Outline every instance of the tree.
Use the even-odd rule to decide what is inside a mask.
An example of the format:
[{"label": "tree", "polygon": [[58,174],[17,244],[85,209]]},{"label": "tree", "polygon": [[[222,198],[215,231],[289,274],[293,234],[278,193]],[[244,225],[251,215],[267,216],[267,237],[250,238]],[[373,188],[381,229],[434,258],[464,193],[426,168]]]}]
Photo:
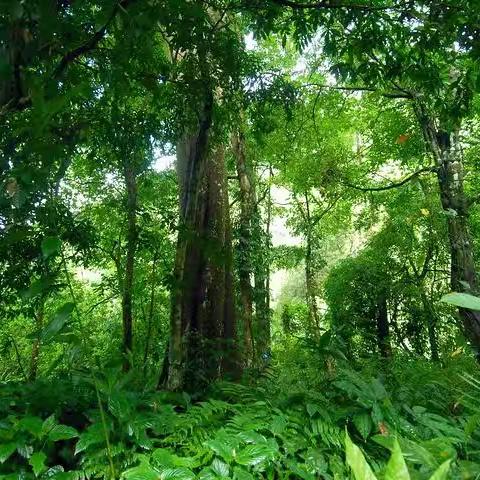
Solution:
[{"label": "tree", "polygon": [[[464,119],[468,116],[469,106],[476,91],[476,75],[472,59],[477,53],[468,40],[452,26],[464,22],[457,9],[449,5],[438,6],[425,1],[425,5],[415,5],[401,13],[391,13],[392,22],[383,24],[386,29],[378,29],[380,22],[353,23],[348,38],[341,33],[330,29],[324,38],[324,50],[334,61],[332,71],[354,88],[378,90],[382,95],[407,99],[411,104],[425,141],[425,150],[432,156],[437,175],[439,197],[446,215],[451,256],[451,287],[455,290],[476,292],[477,286],[476,271],[472,243],[467,217],[470,201],[464,193],[464,165],[459,143],[459,133]],[[480,317],[475,311],[460,309],[459,314],[463,320],[465,336],[469,338],[476,355],[480,344]],[[403,18],[423,18],[416,30],[418,34],[414,42],[407,41],[405,34],[411,27]],[[471,19],[477,18],[479,13],[475,6],[465,5]],[[386,35],[393,43],[387,47],[379,38]],[[428,15],[418,17],[422,7],[427,9]],[[455,49],[455,41],[465,45],[464,49]],[[343,14],[339,16],[339,22],[345,22],[347,17]],[[372,43],[372,35],[380,41]]]}]

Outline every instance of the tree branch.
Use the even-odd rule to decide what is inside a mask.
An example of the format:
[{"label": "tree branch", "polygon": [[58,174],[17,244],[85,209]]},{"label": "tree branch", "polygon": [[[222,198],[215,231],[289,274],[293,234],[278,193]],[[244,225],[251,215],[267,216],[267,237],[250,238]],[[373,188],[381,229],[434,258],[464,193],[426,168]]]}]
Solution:
[{"label": "tree branch", "polygon": [[68,52],[64,55],[54,71],[54,76],[55,78],[59,77],[68,66],[71,63],[81,56],[94,49],[105,36],[108,27],[120,11],[124,9],[135,0],[122,0],[116,4],[106,22],[100,29],[95,32],[93,36],[80,46]]},{"label": "tree branch", "polygon": [[413,99],[413,95],[408,92],[401,90],[394,91],[388,92],[382,92],[382,91],[372,87],[362,86],[340,86],[323,84],[311,83],[307,83],[302,86],[307,87],[313,86],[313,87],[330,89],[343,91],[362,92],[362,91],[369,92],[377,92],[381,95],[387,98],[394,98]]},{"label": "tree branch", "polygon": [[[321,213],[317,215],[313,221],[313,226],[315,226],[332,210],[340,199],[341,197],[339,194]],[[313,197],[318,206],[319,205],[320,205],[318,201]]]},{"label": "tree branch", "polygon": [[425,167],[415,172],[404,179],[398,182],[392,183],[388,185],[375,187],[362,187],[351,183],[341,179],[341,183],[350,188],[362,191],[367,192],[383,191],[399,187],[404,185],[413,179],[419,176],[424,173],[429,173],[434,172],[438,169],[435,167]]},{"label": "tree branch", "polygon": [[397,7],[391,6],[372,6],[363,4],[349,3],[345,3],[341,1],[333,0],[325,0],[313,3],[303,3],[297,2],[290,0],[270,0],[275,4],[297,10],[306,9],[340,9],[344,8],[361,10],[374,11],[381,11],[394,9]]}]

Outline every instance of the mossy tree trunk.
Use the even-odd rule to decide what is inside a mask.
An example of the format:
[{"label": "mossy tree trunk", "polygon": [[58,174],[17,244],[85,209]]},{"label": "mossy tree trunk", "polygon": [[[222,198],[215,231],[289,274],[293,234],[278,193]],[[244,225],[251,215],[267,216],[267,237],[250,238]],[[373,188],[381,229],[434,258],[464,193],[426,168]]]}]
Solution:
[{"label": "mossy tree trunk", "polygon": [[253,277],[254,252],[253,217],[256,213],[256,197],[255,184],[253,180],[253,173],[247,163],[245,147],[245,138],[242,130],[238,129],[232,136],[232,145],[235,158],[237,175],[239,184],[239,193],[240,213],[238,235],[238,276],[240,300],[240,312],[243,328],[244,356],[247,366],[251,365],[254,359],[253,316],[253,305],[254,293],[251,281]]},{"label": "mossy tree trunk", "polygon": [[168,354],[160,380],[160,384],[170,390],[195,390],[215,379],[225,376],[237,377],[240,371],[237,346],[233,291],[231,234],[226,173],[223,146],[211,146],[210,133],[212,123],[213,95],[207,95],[196,131],[183,135],[177,145],[177,164],[180,187],[180,225],[174,270],[174,282],[172,294],[171,321],[171,334]]}]

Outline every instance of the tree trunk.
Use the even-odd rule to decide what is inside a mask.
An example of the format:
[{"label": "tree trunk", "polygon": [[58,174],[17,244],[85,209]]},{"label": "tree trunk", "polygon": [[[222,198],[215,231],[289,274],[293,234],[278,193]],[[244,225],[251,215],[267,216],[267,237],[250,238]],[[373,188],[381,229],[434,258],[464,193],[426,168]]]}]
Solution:
[{"label": "tree trunk", "polygon": [[316,296],[316,288],[315,275],[313,263],[313,240],[312,223],[308,193],[305,193],[305,212],[306,228],[307,230],[305,238],[306,243],[305,256],[305,269],[306,291],[306,298],[309,311],[309,326],[311,333],[318,334],[320,330],[320,322],[318,312]]},{"label": "tree trunk", "polygon": [[381,295],[379,298],[377,303],[376,316],[377,338],[379,351],[382,358],[387,358],[391,357],[390,332],[388,318],[387,300],[385,295]]},{"label": "tree trunk", "polygon": [[270,360],[270,344],[271,340],[270,325],[270,269],[270,234],[271,212],[271,188],[269,184],[268,189],[266,220],[265,228],[262,224],[261,212],[257,201],[255,210],[252,220],[252,230],[257,246],[257,252],[253,263],[254,289],[255,317],[255,341],[256,359],[261,367]]},{"label": "tree trunk", "polygon": [[144,378],[146,378],[147,372],[147,363],[149,354],[152,332],[154,311],[155,301],[156,279],[156,273],[157,259],[158,255],[156,250],[153,255],[152,264],[151,278],[150,293],[150,297],[148,313],[144,316],[147,323],[147,327],[143,360],[143,372]]},{"label": "tree trunk", "polygon": [[127,194],[127,249],[124,278],[122,284],[123,285],[122,296],[123,343],[121,348],[125,356],[124,363],[124,369],[128,370],[130,367],[128,356],[132,351],[133,335],[132,323],[133,324],[132,312],[133,304],[133,294],[134,264],[137,239],[136,212],[137,206],[137,185],[135,169],[130,160],[125,160],[124,165],[124,178]]},{"label": "tree trunk", "polygon": [[43,297],[40,299],[40,303],[37,310],[35,314],[35,325],[37,332],[37,336],[32,347],[29,376],[28,379],[32,381],[36,380],[37,376],[39,359],[40,358],[41,342],[41,338],[44,321],[44,305],[45,301]]},{"label": "tree trunk", "polygon": [[253,316],[253,290],[251,282],[253,275],[253,251],[254,247],[253,228],[253,217],[256,213],[256,195],[252,172],[247,164],[245,149],[245,138],[243,132],[240,130],[232,135],[232,145],[236,163],[236,167],[239,184],[240,194],[240,206],[238,258],[238,270],[240,297],[241,317],[243,326],[244,346],[244,355],[247,366],[251,365],[254,359]]},{"label": "tree trunk", "polygon": [[269,359],[270,355],[270,344],[271,340],[270,327],[270,295],[268,253],[269,243],[269,234],[260,230],[260,234],[265,237],[265,241],[261,242],[261,247],[264,251],[262,253],[262,258],[257,260],[254,267],[254,275],[255,289],[254,293],[256,326],[256,334],[255,343],[257,360],[263,363]]},{"label": "tree trunk", "polygon": [[179,232],[174,270],[174,283],[172,293],[171,324],[171,334],[168,353],[159,383],[170,390],[194,390],[223,375],[238,376],[239,370],[233,297],[231,235],[223,148],[219,147],[213,150],[209,145],[209,132],[212,122],[213,95],[208,94],[204,103],[198,128],[195,133],[183,136],[177,146],[177,165],[181,193],[180,218],[181,223]]},{"label": "tree trunk", "polygon": [[[233,135],[232,142],[235,155],[240,192],[239,267],[239,283],[245,332],[245,347],[247,358],[247,364],[256,361],[260,363],[268,357],[270,341],[270,319],[268,285],[268,239],[269,233],[263,230],[261,222],[261,215],[257,198],[255,174],[246,154],[245,137],[240,128],[237,133]],[[268,209],[267,216],[270,215],[270,205]],[[253,317],[253,304],[255,308],[255,314]],[[267,231],[269,228],[270,218],[268,220]],[[252,278],[254,282],[254,289],[252,285]]]},{"label": "tree trunk", "polygon": [[257,302],[257,313],[261,312],[259,319],[258,351],[264,360],[269,360],[270,356],[271,334],[271,327],[270,323],[271,319],[270,302],[270,263],[271,237],[270,233],[272,213],[272,203],[271,180],[273,176],[273,170],[271,164],[269,167],[269,180],[267,202],[267,206],[264,249],[266,253],[264,256],[265,259],[255,272],[255,282],[256,290],[260,292],[264,290],[262,297],[264,301],[263,305]]},{"label": "tree trunk", "polygon": [[[464,292],[478,294],[478,283],[473,252],[473,246],[468,224],[468,201],[464,193],[463,180],[463,162],[462,153],[455,133],[438,130],[426,114],[422,106],[416,106],[416,113],[424,134],[425,139],[436,163],[441,204],[446,215],[450,248],[451,266],[451,287],[453,291]],[[463,323],[465,336],[469,340],[475,356],[480,362],[480,311],[459,308],[459,314]]]},{"label": "tree trunk", "polygon": [[431,303],[427,297],[423,289],[423,285],[421,285],[421,297],[424,310],[426,317],[427,330],[428,334],[430,348],[431,354],[431,359],[434,363],[439,361],[438,345],[435,328],[436,322],[436,316],[433,308]]}]

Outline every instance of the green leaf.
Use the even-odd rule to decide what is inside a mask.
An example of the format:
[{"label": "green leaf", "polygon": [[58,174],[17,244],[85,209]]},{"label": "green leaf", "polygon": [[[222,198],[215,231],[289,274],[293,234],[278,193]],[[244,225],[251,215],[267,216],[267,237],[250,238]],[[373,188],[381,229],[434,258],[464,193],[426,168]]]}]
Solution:
[{"label": "green leaf", "polygon": [[458,307],[470,309],[475,310],[480,310],[480,298],[466,293],[453,292],[443,296],[441,299],[442,302],[457,306]]},{"label": "green leaf", "polygon": [[131,410],[130,405],[129,399],[123,394],[119,392],[115,392],[110,395],[108,402],[108,408],[115,417],[120,420],[124,420],[128,418]]},{"label": "green leaf", "polygon": [[153,452],[152,457],[158,464],[163,466],[170,467],[174,466],[174,462],[172,453],[167,450],[163,448],[158,448]]},{"label": "green leaf", "polygon": [[68,302],[58,309],[50,323],[44,328],[41,335],[44,342],[47,343],[53,339],[58,332],[60,332],[70,318],[74,308],[74,303]]},{"label": "green leaf", "polygon": [[48,236],[43,239],[41,243],[41,248],[43,256],[46,259],[55,254],[60,250],[62,243],[59,237],[53,236]]},{"label": "green leaf", "polygon": [[246,470],[240,467],[236,466],[235,466],[233,471],[235,480],[254,480],[254,478],[252,474]]},{"label": "green leaf", "polygon": [[197,478],[199,480],[218,480],[218,477],[216,473],[209,467],[205,467],[198,473]]},{"label": "green leaf", "polygon": [[[285,429],[287,425],[287,421],[286,420],[283,416],[277,415],[272,420],[270,429],[271,431],[274,435],[278,435],[282,433]],[[308,406],[307,404],[307,408],[308,410]]]},{"label": "green leaf", "polygon": [[267,445],[257,445],[251,444],[253,445],[248,445],[236,455],[235,459],[238,464],[249,466],[254,466],[259,464],[267,460],[273,460],[275,452]]},{"label": "green leaf", "polygon": [[231,445],[218,439],[213,439],[206,442],[206,445],[214,451],[218,455],[222,457],[227,463],[231,462],[233,458],[234,450]]},{"label": "green leaf", "polygon": [[189,468],[183,468],[170,468],[162,470],[160,474],[160,480],[191,480],[195,479],[195,475]]},{"label": "green leaf", "polygon": [[410,476],[407,467],[401,450],[397,440],[395,440],[393,449],[392,454],[386,468],[385,475],[385,480],[410,480]]},{"label": "green leaf", "polygon": [[45,435],[49,433],[53,428],[56,424],[55,416],[52,414],[46,419],[45,420],[42,425],[42,435]]},{"label": "green leaf", "polygon": [[314,416],[317,411],[318,413],[318,406],[314,404],[308,403],[306,405],[306,409],[310,417]]},{"label": "green leaf", "polygon": [[197,458],[191,457],[182,457],[174,454],[163,448],[159,448],[153,451],[152,457],[158,464],[164,467],[182,467],[195,468],[201,465]]},{"label": "green leaf", "polygon": [[364,440],[366,440],[370,434],[373,427],[373,423],[369,412],[362,412],[353,416],[353,422],[359,433],[360,433]]},{"label": "green leaf", "polygon": [[121,478],[128,480],[159,480],[159,472],[158,472],[146,463],[142,463],[142,464],[136,467],[131,468],[122,473]]},{"label": "green leaf", "polygon": [[69,426],[63,425],[55,425],[51,430],[48,435],[49,439],[54,442],[62,440],[65,440],[78,437],[78,433],[75,428]]},{"label": "green leaf", "polygon": [[212,470],[220,476],[223,477],[228,477],[229,473],[230,470],[228,465],[219,459],[215,458],[212,463],[211,466]]},{"label": "green leaf", "polygon": [[394,447],[395,439],[392,437],[379,434],[371,436],[371,440],[372,440],[383,447],[392,451]]},{"label": "green leaf", "polygon": [[8,443],[6,444],[0,444],[0,463],[4,463],[13,453],[16,449],[16,443]]},{"label": "green leaf", "polygon": [[346,456],[346,460],[352,471],[356,480],[377,480],[370,467],[366,461],[363,454],[359,448],[352,442],[347,431],[345,437]]},{"label": "green leaf", "polygon": [[40,451],[41,452],[37,452],[33,453],[29,460],[29,464],[32,466],[35,476],[37,476],[41,473],[46,469],[45,461],[47,458],[46,454],[44,452]]},{"label": "green leaf", "polygon": [[448,478],[448,473],[450,468],[451,460],[451,458],[440,465],[430,478],[429,480],[447,480]]},{"label": "green leaf", "polygon": [[32,282],[28,289],[27,289],[22,292],[22,296],[26,299],[30,299],[34,298],[51,288],[54,283],[54,278],[46,276]]},{"label": "green leaf", "polygon": [[27,416],[20,419],[18,423],[18,428],[22,430],[26,431],[38,438],[42,435],[42,428],[43,422],[41,418],[32,416]]},{"label": "green leaf", "polygon": [[97,445],[105,442],[105,434],[101,423],[95,423],[90,425],[87,430],[81,433],[79,439],[76,444],[75,451],[75,455],[85,450],[92,445]]}]

